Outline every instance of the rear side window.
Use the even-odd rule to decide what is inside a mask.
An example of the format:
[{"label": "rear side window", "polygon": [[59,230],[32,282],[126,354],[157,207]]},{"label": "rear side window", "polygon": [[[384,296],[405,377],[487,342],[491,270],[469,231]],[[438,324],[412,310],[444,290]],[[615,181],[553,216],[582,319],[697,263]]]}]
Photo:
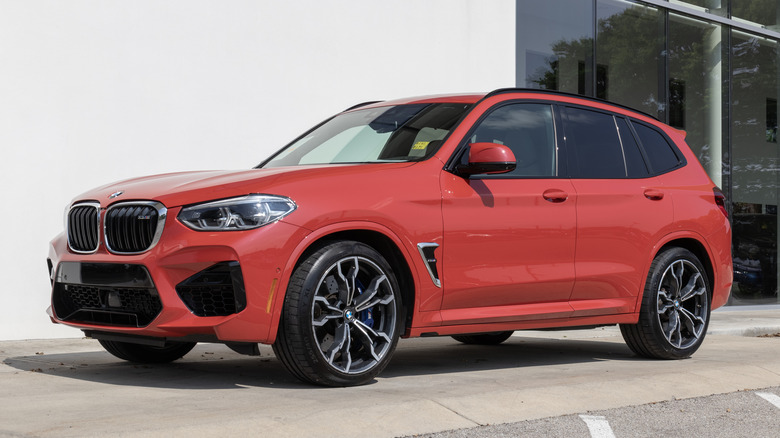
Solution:
[{"label": "rear side window", "polygon": [[627,174],[624,154],[614,117],[609,114],[577,108],[565,107],[566,116],[565,129],[567,145],[573,144],[576,151],[577,163],[575,177],[582,178],[626,178]]},{"label": "rear side window", "polygon": [[680,164],[680,160],[672,147],[663,135],[655,129],[643,124],[632,121],[632,124],[644,149],[652,168],[653,173],[657,174],[665,172],[676,167]]}]

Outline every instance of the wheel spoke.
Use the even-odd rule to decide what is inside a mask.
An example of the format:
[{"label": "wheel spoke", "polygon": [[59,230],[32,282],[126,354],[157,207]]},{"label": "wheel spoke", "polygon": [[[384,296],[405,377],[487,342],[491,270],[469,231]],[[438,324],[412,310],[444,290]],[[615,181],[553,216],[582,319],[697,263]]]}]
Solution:
[{"label": "wheel spoke", "polygon": [[351,346],[351,331],[346,323],[346,341],[342,353],[342,363],[344,363],[344,371],[348,373],[350,371],[352,363],[352,358],[350,350]]},{"label": "wheel spoke", "polygon": [[[691,276],[691,278],[681,292],[681,296],[680,300],[685,301],[695,296],[700,295],[706,292],[706,288],[699,281],[701,278],[701,274],[697,272],[695,275]],[[699,285],[699,287],[696,286]]]},{"label": "wheel spoke", "polygon": [[374,339],[381,337],[386,342],[390,343],[389,337],[383,334],[379,334],[359,320],[355,322],[354,327],[362,339],[364,347],[367,347],[371,356],[374,360],[379,361],[380,359],[374,347],[374,340],[372,339],[372,335]]},{"label": "wheel spoke", "polygon": [[678,296],[682,287],[683,280],[683,276],[685,267],[684,263],[680,260],[681,261],[676,262],[671,265],[671,273],[674,280],[674,290],[672,291],[673,295]]},{"label": "wheel spoke", "polygon": [[681,308],[679,313],[687,330],[693,335],[695,339],[698,339],[700,336],[704,326],[704,320],[701,318],[696,316],[685,308]]},{"label": "wheel spoke", "polygon": [[351,305],[354,296],[356,279],[359,269],[358,260],[356,256],[343,261],[348,261],[352,263],[347,272],[346,276],[344,275],[341,262],[337,266],[338,274],[343,283],[343,287],[340,291],[339,298],[345,306]]},{"label": "wheel spoke", "polygon": [[669,318],[667,322],[667,325],[664,331],[664,334],[666,338],[670,343],[674,344],[673,338],[675,333],[679,334],[679,317],[677,311],[673,311],[669,313]]},{"label": "wheel spoke", "polygon": [[370,302],[363,305],[357,310],[362,310],[369,309],[377,305],[388,305],[394,301],[394,295],[388,295],[382,298],[376,298]]},{"label": "wheel spoke", "polygon": [[669,309],[674,308],[674,304],[672,299],[668,295],[665,290],[659,290],[658,295],[659,301],[658,306],[658,310],[659,314],[665,314]]},{"label": "wheel spoke", "polygon": [[357,320],[356,319],[355,324],[367,333],[367,335],[371,335],[375,338],[379,338],[383,340],[388,343],[392,342],[389,336],[383,332],[378,332],[361,321]]},{"label": "wheel spoke", "polygon": [[674,313],[676,316],[676,328],[675,333],[677,342],[672,344],[680,349],[682,342],[682,334],[681,330],[682,326],[680,322],[680,319],[679,312],[675,311]]},{"label": "wheel spoke", "polygon": [[377,295],[380,284],[388,279],[384,274],[373,279],[364,293],[355,300],[355,307],[356,311],[362,311],[372,307],[377,304],[379,304],[381,300],[374,300],[374,297]]},{"label": "wheel spoke", "polygon": [[[343,323],[336,328],[335,337],[333,343],[326,353],[327,359],[330,364],[336,367],[344,369],[348,372],[351,365],[351,356],[349,351],[351,342],[351,337],[348,323]],[[340,352],[341,354],[340,358],[342,363],[346,362],[345,366],[339,367],[336,363],[336,357]]]},{"label": "wheel spoke", "polygon": [[315,309],[319,309],[321,313],[318,318],[313,319],[312,324],[316,327],[323,327],[328,321],[341,318],[343,317],[343,311],[333,305],[324,297],[320,296],[314,297],[315,306],[320,305]]},{"label": "wheel spoke", "polygon": [[320,296],[316,296],[314,299],[315,304],[316,303],[320,303],[322,304],[321,308],[323,307],[329,311],[333,313],[337,313],[341,314],[342,310],[329,302],[325,297]]}]

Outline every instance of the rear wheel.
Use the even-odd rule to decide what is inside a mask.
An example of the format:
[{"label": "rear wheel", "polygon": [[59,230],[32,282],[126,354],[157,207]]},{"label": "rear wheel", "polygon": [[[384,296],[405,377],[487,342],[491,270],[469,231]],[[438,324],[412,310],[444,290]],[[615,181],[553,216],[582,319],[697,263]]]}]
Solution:
[{"label": "rear wheel", "polygon": [[388,363],[397,343],[400,333],[402,308],[398,283],[390,266],[381,254],[365,244],[351,241],[342,241],[325,246],[307,257],[293,273],[286,295],[277,339],[273,346],[275,354],[294,376],[304,381],[329,386],[350,386],[363,384],[373,379]]},{"label": "rear wheel", "polygon": [[116,341],[99,340],[99,343],[111,354],[118,358],[132,362],[143,363],[166,363],[174,361],[181,358],[194,348],[197,343],[189,342],[168,342],[164,347],[159,347]]},{"label": "rear wheel", "polygon": [[706,334],[710,315],[710,284],[704,267],[696,256],[686,249],[677,247],[668,249],[656,256],[649,271],[641,306],[638,324],[621,324],[621,332],[628,346],[637,354],[645,357],[665,359],[677,359],[689,357],[700,347]]},{"label": "rear wheel", "polygon": [[462,335],[453,335],[452,338],[464,344],[485,345],[497,345],[502,343],[511,337],[514,331],[506,331],[502,332],[497,332],[480,334]]}]

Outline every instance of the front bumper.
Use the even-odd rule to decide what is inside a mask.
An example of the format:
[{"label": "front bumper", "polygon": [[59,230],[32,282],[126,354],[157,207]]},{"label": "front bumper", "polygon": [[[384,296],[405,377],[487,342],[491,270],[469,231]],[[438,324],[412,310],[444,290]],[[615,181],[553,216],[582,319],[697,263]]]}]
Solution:
[{"label": "front bumper", "polygon": [[[225,232],[199,232],[191,230],[177,221],[178,207],[169,211],[162,237],[157,245],[145,253],[133,255],[111,254],[102,244],[94,254],[77,254],[69,251],[65,235],[61,234],[51,242],[49,254],[52,283],[52,306],[47,310],[53,322],[65,324],[79,329],[176,339],[197,337],[224,342],[248,342],[273,343],[271,327],[278,325],[279,315],[274,314],[275,302],[279,299],[292,265],[291,258],[296,247],[309,234],[308,230],[280,221],[254,230]],[[205,293],[221,285],[225,294]]]}]

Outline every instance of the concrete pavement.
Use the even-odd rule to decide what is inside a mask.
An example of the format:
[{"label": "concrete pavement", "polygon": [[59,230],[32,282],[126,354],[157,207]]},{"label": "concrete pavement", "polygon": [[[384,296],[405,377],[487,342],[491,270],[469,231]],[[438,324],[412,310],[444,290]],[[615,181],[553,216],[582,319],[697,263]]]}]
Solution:
[{"label": "concrete pavement", "polygon": [[628,350],[614,327],[575,331],[519,331],[503,345],[492,347],[462,345],[448,338],[402,340],[390,365],[374,383],[359,388],[318,388],[304,385],[289,377],[273,356],[270,347],[262,346],[260,358],[240,356],[220,345],[201,344],[182,360],[169,365],[139,366],[116,360],[91,339],[0,341],[0,436],[208,436],[224,432],[281,436],[393,437],[571,414],[780,385],[780,337],[756,337],[780,333],[780,306],[754,308],[724,309],[713,312],[710,331],[701,349],[691,359],[679,361],[640,360]]}]

